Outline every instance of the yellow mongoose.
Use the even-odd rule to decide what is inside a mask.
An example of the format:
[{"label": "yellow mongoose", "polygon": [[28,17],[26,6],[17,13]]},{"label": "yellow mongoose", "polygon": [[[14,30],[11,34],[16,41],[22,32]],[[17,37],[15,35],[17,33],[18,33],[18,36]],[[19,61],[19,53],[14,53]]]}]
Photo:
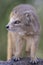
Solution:
[{"label": "yellow mongoose", "polygon": [[14,56],[16,61],[18,58],[18,61],[20,56],[21,58],[21,56],[23,52],[22,52],[25,44],[26,42],[26,46],[25,51],[27,54],[27,56],[31,57],[31,61],[33,62],[37,62],[36,53],[36,52],[38,45],[38,40],[40,33],[40,26],[39,22],[38,17],[35,10],[31,5],[26,4],[23,4],[19,5],[14,8],[13,9],[10,15],[10,20],[6,27],[8,30],[8,43],[7,56],[7,60],[11,59],[13,55]]}]

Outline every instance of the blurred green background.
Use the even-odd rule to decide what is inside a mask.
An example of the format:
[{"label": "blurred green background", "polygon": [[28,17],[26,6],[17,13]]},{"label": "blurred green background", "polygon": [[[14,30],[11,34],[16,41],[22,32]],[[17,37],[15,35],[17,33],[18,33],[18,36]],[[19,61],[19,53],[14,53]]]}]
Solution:
[{"label": "blurred green background", "polygon": [[33,5],[36,9],[37,13],[38,13],[41,25],[41,29],[42,29],[40,37],[40,41],[39,44],[40,42],[39,46],[39,50],[37,52],[37,56],[41,58],[43,58],[43,0],[0,0],[0,60],[6,60],[7,54],[7,31],[5,27],[5,26],[8,22],[9,21],[9,17],[10,13],[13,8],[14,7],[19,4],[26,3]]}]

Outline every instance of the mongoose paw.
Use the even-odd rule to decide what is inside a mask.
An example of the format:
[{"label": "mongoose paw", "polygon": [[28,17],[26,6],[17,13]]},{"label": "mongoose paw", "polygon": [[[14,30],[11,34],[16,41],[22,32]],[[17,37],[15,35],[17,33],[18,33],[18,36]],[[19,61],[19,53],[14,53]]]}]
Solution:
[{"label": "mongoose paw", "polygon": [[39,62],[38,58],[33,59],[35,60],[31,59],[30,62],[30,63],[37,64]]},{"label": "mongoose paw", "polygon": [[21,59],[18,57],[13,57],[14,61],[19,61]]}]

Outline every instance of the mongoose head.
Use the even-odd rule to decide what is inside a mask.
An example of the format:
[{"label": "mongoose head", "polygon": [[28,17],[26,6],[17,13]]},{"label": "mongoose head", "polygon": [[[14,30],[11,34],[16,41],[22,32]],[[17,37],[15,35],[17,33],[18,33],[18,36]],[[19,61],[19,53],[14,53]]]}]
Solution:
[{"label": "mongoose head", "polygon": [[20,34],[23,34],[31,32],[36,32],[38,30],[38,26],[36,25],[39,25],[35,22],[38,21],[37,18],[35,11],[35,10],[32,6],[24,4],[20,5],[19,5],[15,7],[12,11],[10,15],[10,19],[9,22],[6,27],[9,31],[16,32]]}]

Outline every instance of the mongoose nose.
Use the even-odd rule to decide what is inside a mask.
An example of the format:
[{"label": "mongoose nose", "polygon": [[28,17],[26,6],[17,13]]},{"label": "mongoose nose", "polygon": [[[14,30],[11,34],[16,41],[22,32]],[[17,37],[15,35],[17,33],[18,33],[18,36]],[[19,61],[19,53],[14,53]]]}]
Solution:
[{"label": "mongoose nose", "polygon": [[8,29],[9,27],[7,24],[6,28]]}]

